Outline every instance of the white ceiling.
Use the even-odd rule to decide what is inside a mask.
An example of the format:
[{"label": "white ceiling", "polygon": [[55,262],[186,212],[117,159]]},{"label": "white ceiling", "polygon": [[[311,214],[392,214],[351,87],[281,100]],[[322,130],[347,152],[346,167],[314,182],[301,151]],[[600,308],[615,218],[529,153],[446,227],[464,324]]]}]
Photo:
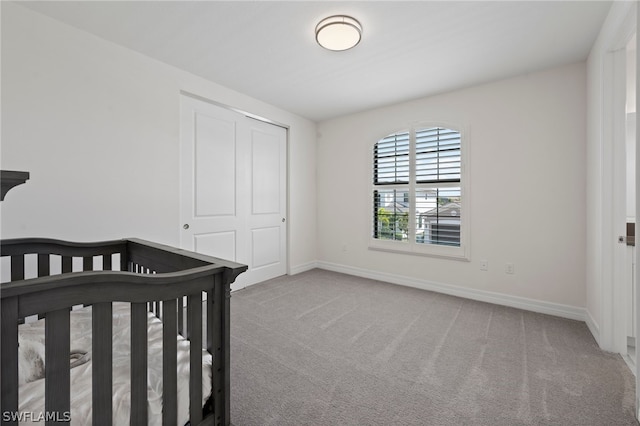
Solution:
[{"label": "white ceiling", "polygon": [[[281,108],[316,121],[443,92],[551,67],[585,60],[610,7],[611,2],[583,1],[444,2],[416,1],[333,2],[329,1],[140,1],[96,1],[74,2],[45,1],[20,3],[61,21]],[[331,53],[315,44],[314,27],[321,19],[333,14],[348,14],[359,20],[363,27],[363,38],[360,44],[350,51]]]}]

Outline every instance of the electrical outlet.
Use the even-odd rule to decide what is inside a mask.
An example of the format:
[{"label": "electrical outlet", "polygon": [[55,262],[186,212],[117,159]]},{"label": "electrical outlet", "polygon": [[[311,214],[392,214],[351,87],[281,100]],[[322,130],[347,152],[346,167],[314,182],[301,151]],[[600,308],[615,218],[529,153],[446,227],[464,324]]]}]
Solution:
[{"label": "electrical outlet", "polygon": [[486,260],[481,260],[480,263],[480,270],[483,271],[488,271],[488,261]]},{"label": "electrical outlet", "polygon": [[506,265],[505,272],[508,274],[514,274],[515,272],[514,264],[511,263],[507,263]]}]

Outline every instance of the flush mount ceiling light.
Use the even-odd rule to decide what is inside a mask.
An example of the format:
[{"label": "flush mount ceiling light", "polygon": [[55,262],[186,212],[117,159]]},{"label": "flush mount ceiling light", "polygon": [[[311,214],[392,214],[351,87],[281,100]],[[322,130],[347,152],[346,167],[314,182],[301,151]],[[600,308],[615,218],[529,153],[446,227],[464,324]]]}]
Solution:
[{"label": "flush mount ceiling light", "polygon": [[335,15],[324,19],[318,23],[315,30],[316,40],[320,46],[329,50],[338,51],[347,50],[354,47],[360,42],[362,33],[362,25],[355,19],[345,15]]}]

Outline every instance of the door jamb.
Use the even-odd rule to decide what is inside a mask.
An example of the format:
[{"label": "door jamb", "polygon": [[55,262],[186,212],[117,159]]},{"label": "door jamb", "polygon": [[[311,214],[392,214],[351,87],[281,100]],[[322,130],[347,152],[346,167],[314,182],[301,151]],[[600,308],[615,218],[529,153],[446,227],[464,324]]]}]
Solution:
[{"label": "door jamb", "polygon": [[[617,286],[615,268],[617,262],[615,256],[620,247],[616,237],[625,233],[624,223],[616,224],[616,215],[621,207],[616,204],[620,201],[622,206],[627,205],[621,193],[616,196],[615,185],[619,183],[615,173],[616,169],[615,156],[616,137],[620,135],[619,127],[622,113],[622,122],[624,122],[624,104],[615,106],[620,95],[619,90],[624,88],[615,77],[617,55],[623,50],[636,29],[636,14],[633,10],[636,6],[634,1],[622,14],[622,24],[608,41],[603,58],[603,84],[602,88],[603,106],[601,110],[602,126],[601,164],[602,170],[601,202],[603,207],[601,220],[602,230],[601,251],[602,315],[598,338],[601,349],[622,353],[626,353],[626,340],[624,324],[624,317],[620,315],[624,306],[623,294]],[[621,134],[624,138],[624,127]]]}]

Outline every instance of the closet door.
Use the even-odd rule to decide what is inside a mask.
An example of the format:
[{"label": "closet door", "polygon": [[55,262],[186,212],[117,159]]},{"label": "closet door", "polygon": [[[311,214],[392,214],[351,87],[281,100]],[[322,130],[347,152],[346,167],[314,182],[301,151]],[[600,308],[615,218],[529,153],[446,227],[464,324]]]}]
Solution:
[{"label": "closet door", "polygon": [[181,244],[183,248],[209,255],[247,264],[250,269],[239,276],[232,288],[236,290],[286,273],[286,130],[280,127],[249,118],[228,109],[183,95],[181,99]]}]

